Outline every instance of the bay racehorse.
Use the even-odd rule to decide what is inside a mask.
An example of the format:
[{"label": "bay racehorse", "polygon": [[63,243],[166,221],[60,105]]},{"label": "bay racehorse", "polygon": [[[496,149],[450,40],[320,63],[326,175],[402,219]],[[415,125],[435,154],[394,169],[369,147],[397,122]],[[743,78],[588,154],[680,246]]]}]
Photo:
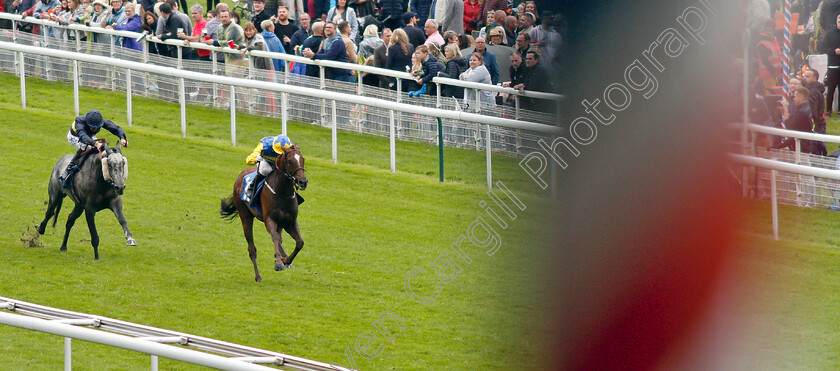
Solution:
[{"label": "bay racehorse", "polygon": [[[231,220],[237,216],[240,218],[248,246],[249,256],[253,264],[256,282],[262,282],[256,262],[257,251],[253,239],[253,222],[255,217],[264,222],[265,226],[273,241],[275,253],[275,270],[279,271],[291,266],[292,262],[304,245],[297,220],[299,200],[297,189],[305,190],[308,182],[304,167],[304,158],[301,154],[298,146],[294,144],[277,157],[274,165],[275,169],[267,176],[262,190],[259,194],[259,200],[254,202],[260,206],[260,210],[250,207],[249,202],[241,200],[245,176],[256,171],[257,167],[251,167],[244,170],[239,174],[234,184],[233,195],[221,200],[221,208],[220,212],[223,218]],[[284,229],[296,242],[295,249],[288,257],[282,247],[282,238],[281,233]]]},{"label": "bay racehorse", "polygon": [[95,224],[95,213],[106,208],[113,212],[121,225],[128,245],[135,246],[136,242],[128,228],[122,209],[122,202],[121,197],[125,188],[125,182],[128,176],[127,159],[122,155],[118,144],[116,149],[112,149],[103,144],[99,153],[94,152],[84,156],[79,166],[79,170],[73,180],[73,186],[70,190],[62,187],[59,176],[71,160],[74,155],[67,155],[58,160],[52,171],[48,187],[49,201],[45,217],[36,228],[39,234],[44,234],[49,219],[54,216],[53,223],[54,228],[64,197],[69,196],[76,204],[67,219],[64,236],[60,251],[64,253],[67,249],[67,243],[70,232],[77,218],[84,212],[90,233],[95,259],[99,260],[99,237]]}]

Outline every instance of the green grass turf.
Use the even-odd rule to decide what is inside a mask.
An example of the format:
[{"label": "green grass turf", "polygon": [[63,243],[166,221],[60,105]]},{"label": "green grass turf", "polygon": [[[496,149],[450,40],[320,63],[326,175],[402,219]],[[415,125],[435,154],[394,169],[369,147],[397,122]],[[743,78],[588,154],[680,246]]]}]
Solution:
[{"label": "green grass turf", "polygon": [[[330,132],[322,128],[290,122],[289,135],[302,146],[310,183],[299,219],[306,244],[290,271],[273,272],[270,240],[261,223],[254,225],[263,282],[256,284],[239,222],[227,223],[218,218],[219,198],[230,195],[235,177],[245,167],[244,160],[262,136],[279,134],[279,120],[239,115],[238,147],[230,146],[228,111],[188,107],[188,138],[181,138],[177,105],[134,98],[134,127],[125,127],[125,94],[81,89],[82,112],[95,108],[126,128],[131,145],[125,151],[130,167],[123,209],[139,246],[127,248],[118,223],[108,210],[97,215],[101,260],[95,262],[84,217],[76,221],[66,254],[58,251],[71,202],[66,198],[57,226],[40,237],[44,247],[22,247],[21,236],[44,217],[49,174],[57,158],[73,151],[65,139],[73,114],[72,86],[27,78],[27,109],[21,109],[18,78],[0,73],[0,146],[4,152],[0,166],[0,243],[4,260],[0,296],[200,335],[347,366],[344,352],[362,332],[375,332],[372,322],[385,310],[395,312],[406,325],[374,360],[366,360],[355,353],[356,366],[363,369],[480,369],[511,365],[533,370],[544,330],[533,311],[540,290],[532,281],[533,271],[545,268],[539,259],[542,235],[540,207],[548,196],[517,168],[517,159],[494,156],[495,172],[528,206],[501,234],[502,247],[493,257],[465,241],[464,247],[473,260],[453,282],[443,286],[436,301],[423,305],[412,302],[403,290],[405,275],[418,265],[428,269],[414,280],[417,292],[431,293],[435,282],[429,266],[441,253],[454,256],[448,246],[479,216],[489,219],[477,203],[487,201],[483,153],[446,148],[447,183],[437,181],[437,148],[428,144],[397,143],[398,173],[388,172],[388,139],[339,132],[339,164],[330,162]],[[4,369],[59,369],[63,363],[62,338],[0,326],[0,363]],[[72,358],[77,369],[104,370],[147,369],[150,359],[142,354],[76,341]],[[161,370],[195,369],[189,365],[161,359]]]}]

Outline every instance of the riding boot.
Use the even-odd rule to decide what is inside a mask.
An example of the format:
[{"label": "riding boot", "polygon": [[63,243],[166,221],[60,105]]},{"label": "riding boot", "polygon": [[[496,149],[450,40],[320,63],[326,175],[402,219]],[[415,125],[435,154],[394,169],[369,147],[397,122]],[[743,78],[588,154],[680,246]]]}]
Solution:
[{"label": "riding boot", "polygon": [[254,178],[251,183],[249,183],[248,187],[246,190],[246,196],[248,200],[252,199],[254,195],[257,188],[257,186],[264,178],[265,180],[265,176],[257,172]]},{"label": "riding boot", "polygon": [[68,164],[66,168],[59,177],[62,187],[67,188],[71,188],[73,175],[79,170],[78,166],[76,164],[80,159],[82,150],[77,152]]}]

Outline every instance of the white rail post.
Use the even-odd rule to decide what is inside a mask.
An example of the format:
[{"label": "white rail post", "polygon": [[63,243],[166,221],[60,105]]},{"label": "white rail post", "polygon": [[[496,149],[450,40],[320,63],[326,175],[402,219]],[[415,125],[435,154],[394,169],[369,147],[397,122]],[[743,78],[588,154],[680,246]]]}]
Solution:
[{"label": "white rail post", "polygon": [[778,216],[777,195],[776,170],[771,169],[771,202],[772,224],[774,240],[778,241]]},{"label": "white rail post", "polygon": [[25,77],[25,63],[24,56],[22,52],[18,52],[19,66],[20,81],[21,95],[21,100],[22,108],[26,110],[26,100]]},{"label": "white rail post", "polygon": [[[111,90],[114,91],[116,90],[116,67],[112,66],[109,69],[111,73]],[[114,58],[115,54],[114,35],[109,34],[109,41],[110,47],[109,51],[110,55],[109,54],[110,58]]]},{"label": "white rail post", "polygon": [[436,97],[436,108],[440,108],[441,106],[441,99],[442,91],[441,84],[436,84],[436,88],[437,92]]},{"label": "white rail post", "polygon": [[[253,115],[254,113],[254,107],[256,103],[257,98],[256,98],[254,93],[257,89],[247,89],[247,100],[248,114]],[[246,55],[248,63],[248,73],[246,78],[250,80],[254,79],[254,59],[250,58],[250,54]]]},{"label": "white rail post", "polygon": [[132,125],[132,87],[131,74],[131,70],[127,68],[126,71],[126,92],[127,114],[127,124],[130,128]]},{"label": "white rail post", "polygon": [[232,146],[236,147],[236,113],[235,109],[236,105],[235,96],[235,89],[233,85],[230,85],[230,106],[231,128],[231,140]]},{"label": "white rail post", "polygon": [[64,337],[64,367],[65,371],[72,371],[72,339],[69,337]]},{"label": "white rail post", "polygon": [[[400,78],[395,78],[397,86],[397,96],[396,103],[400,103],[402,99],[402,84]],[[395,127],[397,136],[399,136],[400,132],[398,129],[401,125],[402,112],[398,112],[397,114],[396,129]]]},{"label": "white rail post", "polygon": [[488,123],[486,126],[486,141],[485,145],[486,149],[487,178],[487,182],[488,190],[492,190],[492,158],[491,151],[492,147],[491,142],[491,135],[490,126]]},{"label": "white rail post", "polygon": [[79,116],[80,107],[79,86],[78,62],[78,61],[73,59],[72,69],[73,67],[73,82],[74,104],[75,116]]},{"label": "white rail post", "polygon": [[182,137],[186,137],[186,115],[185,108],[186,110],[185,95],[185,83],[184,78],[180,77],[178,81],[179,81],[179,97],[180,111],[181,127]]},{"label": "white rail post", "polygon": [[151,366],[151,371],[158,371],[158,356],[154,355],[152,355],[150,356]]},{"label": "white rail post", "polygon": [[[287,93],[282,91],[281,96],[281,119],[282,133],[288,135],[287,129],[288,113],[287,114],[288,108]],[[290,65],[290,61],[284,61],[284,71],[285,69],[284,78],[284,83],[288,85],[289,83]]]},{"label": "white rail post", "polygon": [[335,165],[337,162],[337,123],[336,104],[336,100],[331,100],[332,116],[332,161]]},{"label": "white rail post", "polygon": [[[211,50],[212,68],[211,66],[213,75],[217,75],[218,70],[217,63],[217,54],[216,50]],[[218,98],[217,89],[217,85],[216,83],[212,83],[212,91],[213,106],[216,107],[216,105]]]},{"label": "white rail post", "polygon": [[396,134],[395,125],[395,112],[392,110],[389,111],[390,125],[389,133],[390,159],[390,166],[391,166],[390,170],[393,174],[396,170],[395,149],[395,132]]},{"label": "white rail post", "polygon": [[[149,49],[150,43],[147,38],[144,38],[142,42],[143,42],[143,48],[142,59],[143,63],[149,63]],[[149,97],[149,86],[150,88],[149,74],[148,72],[144,72],[144,97]]]},{"label": "white rail post", "polygon": [[[326,100],[322,98],[321,101],[321,122],[318,124],[322,126],[327,123],[326,116]],[[320,84],[319,85],[321,90],[325,90],[325,72],[324,67],[319,65],[319,79]]]}]

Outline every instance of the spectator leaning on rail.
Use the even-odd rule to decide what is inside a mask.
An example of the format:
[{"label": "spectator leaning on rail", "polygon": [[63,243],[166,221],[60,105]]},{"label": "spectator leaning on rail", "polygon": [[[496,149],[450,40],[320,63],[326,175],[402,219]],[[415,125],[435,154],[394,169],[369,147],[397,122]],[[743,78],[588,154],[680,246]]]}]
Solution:
[{"label": "spectator leaning on rail", "polygon": [[282,42],[284,49],[288,51],[292,49],[290,42],[291,42],[291,38],[298,29],[297,25],[289,20],[289,9],[284,5],[280,5],[277,10],[277,16],[270,19],[275,23],[275,33],[280,41]]},{"label": "spectator leaning on rail", "polygon": [[[187,29],[186,25],[180,17],[175,16],[170,5],[164,2],[159,8],[161,16],[165,23],[164,32],[159,36],[161,40],[178,39],[179,31],[182,33]],[[178,48],[174,47],[168,47],[168,55],[173,58],[178,58]],[[186,60],[189,56],[189,48],[183,48],[182,53],[182,57]]]},{"label": "spectator leaning on rail", "polygon": [[[527,67],[523,83],[513,87],[519,90],[527,90],[553,93],[557,90],[554,84],[554,80],[551,78],[547,67],[539,63],[540,59],[539,49],[531,49],[525,57],[526,68]],[[522,100],[524,108],[548,113],[553,112],[554,108],[550,101],[543,99],[537,99],[524,97]]]},{"label": "spectator leaning on rail", "polygon": [[[468,61],[463,57],[457,44],[449,44],[445,46],[444,51],[445,57],[448,59],[445,71],[441,71],[439,75],[455,79],[459,79],[460,75],[469,69]],[[457,99],[462,99],[464,95],[464,89],[460,87],[444,84],[442,88],[442,95],[448,97],[453,97]]]},{"label": "spectator leaning on rail", "polygon": [[[112,27],[116,30],[136,32],[140,32],[141,22],[141,17],[135,13],[135,6],[127,6],[125,9],[125,19],[123,23],[111,26],[105,26],[108,27]],[[136,41],[136,39],[132,37],[122,37],[122,45],[124,48],[128,48],[140,51],[142,49],[142,45]]]},{"label": "spectator leaning on rail", "polygon": [[92,110],[83,115],[76,117],[67,135],[67,139],[70,145],[78,149],[77,151],[59,178],[63,186],[69,188],[68,182],[79,169],[77,166],[81,158],[83,152],[93,148],[99,149],[103,144],[97,140],[96,135],[102,128],[107,130],[119,138],[121,143],[124,147],[128,147],[125,131],[110,120],[104,120],[101,114],[98,110]]},{"label": "spectator leaning on rail", "polygon": [[[303,56],[314,59],[331,60],[341,62],[348,62],[347,50],[341,36],[336,29],[336,25],[332,22],[327,22],[324,27],[326,40],[324,40],[320,53],[316,53],[309,48],[303,49]],[[355,82],[355,78],[349,70],[340,68],[326,67],[325,71],[331,79],[348,82]]]},{"label": "spectator leaning on rail", "polygon": [[[325,22],[319,21],[312,24],[312,34],[295,50],[295,54],[299,55],[303,55],[302,50],[309,49],[316,51],[320,51],[324,38],[324,32]],[[293,71],[297,70],[299,66],[304,66],[304,74],[313,77],[318,77],[320,73],[318,66],[309,64],[296,63]]]},{"label": "spectator leaning on rail", "polygon": [[[219,16],[221,24],[217,32],[218,36],[216,40],[205,40],[205,44],[216,46],[228,46],[232,43],[233,47],[237,48],[244,44],[244,33],[241,27],[230,19],[230,11],[226,9],[220,11]],[[235,66],[245,68],[249,67],[247,63],[239,53],[222,53],[225,55],[226,75],[231,76],[241,76],[241,74],[231,68]]]},{"label": "spectator leaning on rail", "polygon": [[101,24],[102,28],[107,28],[107,26],[111,26],[111,29],[115,25],[124,23],[125,19],[125,9],[123,6],[123,0],[110,0],[111,10],[108,16]]},{"label": "spectator leaning on rail", "polygon": [[[469,64],[470,68],[459,76],[459,79],[464,81],[488,84],[491,84],[490,74],[482,62],[483,57],[480,53],[475,52],[470,55]],[[476,95],[478,90],[480,104],[488,106],[495,106],[495,99],[490,91],[482,89],[478,89],[466,88],[465,93],[464,102],[467,107],[474,105],[476,102]]]},{"label": "spectator leaning on rail", "polygon": [[475,40],[475,51],[482,55],[483,64],[486,68],[490,74],[493,86],[497,84],[500,77],[500,73],[498,67],[495,56],[493,53],[486,49],[487,44],[485,38],[480,37]]},{"label": "spectator leaning on rail", "polygon": [[[190,42],[201,42],[201,41],[206,33],[206,29],[208,21],[204,19],[202,6],[198,4],[194,4],[190,9],[190,14],[193,21],[194,22],[192,34],[187,34],[183,32],[177,34],[178,37],[185,40],[183,45],[189,46]],[[211,61],[211,53],[209,50],[201,49],[196,49],[197,59],[204,61]]]},{"label": "spectator leaning on rail", "polygon": [[[432,55],[431,55],[427,46],[421,45],[416,48],[415,54],[422,65],[422,73],[414,79],[422,87],[412,96],[416,96],[423,94],[436,95],[436,89],[431,81],[434,77],[438,76],[439,72],[444,70],[446,68]],[[410,92],[409,95],[413,95]]]},{"label": "spectator leaning on rail", "polygon": [[246,195],[248,199],[252,198],[256,189],[257,184],[268,176],[274,170],[277,157],[294,144],[290,140],[286,135],[278,135],[276,136],[270,136],[262,138],[251,154],[246,159],[246,164],[250,166],[257,166],[257,174],[246,190]]},{"label": "spectator leaning on rail", "polygon": [[294,49],[298,46],[302,45],[303,41],[311,35],[310,26],[311,16],[310,18],[309,14],[304,12],[304,13],[299,14],[297,20],[300,26],[300,28],[294,33],[290,39],[290,46],[289,53],[293,53]]}]

